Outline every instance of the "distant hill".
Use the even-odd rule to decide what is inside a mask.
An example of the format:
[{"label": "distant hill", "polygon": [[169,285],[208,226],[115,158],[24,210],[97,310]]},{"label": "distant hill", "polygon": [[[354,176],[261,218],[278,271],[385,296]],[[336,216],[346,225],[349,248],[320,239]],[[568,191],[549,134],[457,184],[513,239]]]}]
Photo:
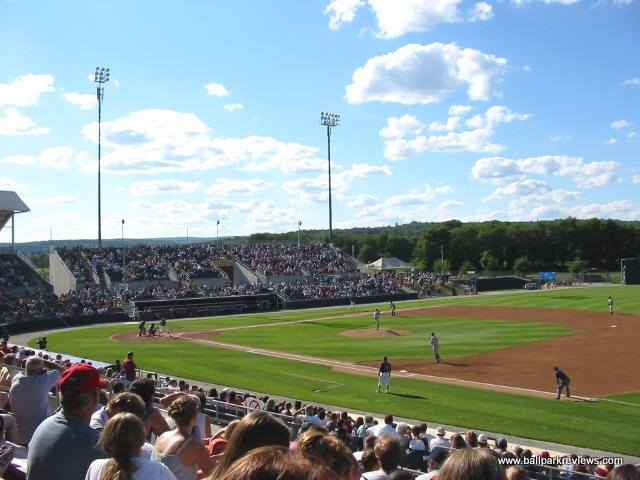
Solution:
[{"label": "distant hill", "polygon": [[[74,240],[59,240],[16,243],[16,249],[24,254],[28,255],[40,253],[48,251],[50,247],[82,245],[84,247],[98,247],[98,241],[94,239],[78,239]],[[187,237],[168,237],[166,238],[138,239],[125,238],[123,242],[127,245],[140,244],[155,245],[178,244],[187,244]],[[120,247],[123,243],[122,239],[103,239],[103,247]],[[188,244],[215,241],[215,238],[201,237],[189,237]],[[10,243],[0,243],[0,248],[10,246]],[[219,241],[223,240],[222,236]],[[229,241],[226,237],[224,240]]]}]

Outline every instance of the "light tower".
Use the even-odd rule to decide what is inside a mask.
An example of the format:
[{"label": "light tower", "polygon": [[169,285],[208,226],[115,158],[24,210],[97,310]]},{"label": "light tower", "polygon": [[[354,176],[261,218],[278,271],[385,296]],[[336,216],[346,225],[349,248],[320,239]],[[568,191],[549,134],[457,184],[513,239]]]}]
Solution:
[{"label": "light tower", "polygon": [[331,161],[330,148],[331,128],[339,126],[340,122],[340,115],[332,113],[321,112],[321,117],[320,124],[327,127],[327,137],[328,147],[327,151],[328,163],[328,174],[329,196],[329,242],[332,242],[332,204],[331,181]]},{"label": "light tower", "polygon": [[97,90],[96,90],[98,105],[98,125],[99,123],[98,136],[98,244],[101,249],[102,246],[101,223],[101,107],[104,95],[104,89],[103,84],[109,81],[110,73],[109,68],[100,67],[96,67],[94,78],[94,82],[97,83]]}]

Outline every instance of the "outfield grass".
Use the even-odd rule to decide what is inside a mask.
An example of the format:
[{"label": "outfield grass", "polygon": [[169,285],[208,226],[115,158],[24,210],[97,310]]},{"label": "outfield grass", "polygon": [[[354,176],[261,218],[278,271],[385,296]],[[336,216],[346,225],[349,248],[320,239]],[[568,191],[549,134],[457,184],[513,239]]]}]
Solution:
[{"label": "outfield grass", "polygon": [[[122,357],[127,350],[135,349],[138,365],[142,368],[197,380],[230,385],[235,387],[379,413],[390,412],[400,416],[544,440],[640,456],[640,445],[637,441],[637,427],[640,423],[640,407],[610,402],[583,403],[551,400],[406,379],[394,379],[392,395],[375,394],[375,379],[331,371],[328,367],[221,349],[179,341],[168,343],[125,343],[108,340],[111,335],[136,328],[132,325],[113,325],[64,332],[48,336],[51,350],[109,362]],[[640,287],[599,287],[595,288],[470,297],[423,302],[402,302],[399,307],[457,303],[477,305],[496,305],[591,309],[605,311],[607,295],[612,295],[620,311],[640,313]],[[327,317],[347,313],[346,307],[328,309],[288,312],[171,322],[171,328],[207,328]],[[326,350],[333,347],[334,355],[347,355],[344,344],[317,344],[315,332],[326,324],[372,325],[368,317],[323,321],[317,324],[291,324],[276,342],[284,342],[306,353],[327,356]],[[498,329],[482,338],[482,342],[493,343],[491,349],[514,342],[525,333],[546,336],[567,333],[549,329],[549,325],[483,321],[475,321],[473,326]],[[453,338],[464,333],[468,319],[447,319],[452,325],[439,325],[438,331],[448,327]],[[465,346],[461,336],[457,347],[462,355],[484,346],[474,345],[477,333],[467,335]],[[640,394],[630,394],[613,398],[631,403],[640,403]],[[399,337],[393,348],[399,350],[412,347],[401,344],[409,337]],[[376,346],[368,350],[363,345],[359,357],[371,355]],[[243,331],[278,330],[283,327],[269,327]],[[237,333],[228,332],[223,338],[227,340]],[[369,311],[374,307],[358,307],[362,311]],[[420,347],[424,352],[425,345],[420,338]],[[402,329],[411,330],[414,324]],[[399,317],[399,322],[410,321]]]},{"label": "outfield grass", "polygon": [[430,332],[436,331],[441,339],[446,339],[441,346],[441,354],[449,359],[501,349],[573,333],[570,329],[555,324],[533,323],[523,323],[495,320],[482,320],[462,318],[408,317],[399,316],[382,318],[382,328],[399,329],[408,332],[405,336],[366,337],[342,337],[341,332],[355,329],[372,328],[374,324],[369,317],[351,317],[307,323],[284,324],[267,327],[227,331],[215,339],[225,342],[330,358],[353,361],[364,361],[379,360],[383,355],[396,359],[421,359],[432,356],[429,340]]}]

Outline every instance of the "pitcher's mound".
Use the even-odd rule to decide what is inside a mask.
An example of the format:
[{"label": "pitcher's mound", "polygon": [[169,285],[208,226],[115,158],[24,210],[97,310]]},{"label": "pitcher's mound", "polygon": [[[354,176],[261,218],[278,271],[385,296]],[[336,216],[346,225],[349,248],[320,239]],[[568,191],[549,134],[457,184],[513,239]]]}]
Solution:
[{"label": "pitcher's mound", "polygon": [[394,329],[383,329],[377,330],[372,328],[370,329],[365,329],[349,330],[341,332],[340,335],[350,337],[375,337],[398,336],[405,336],[410,333],[404,330]]}]

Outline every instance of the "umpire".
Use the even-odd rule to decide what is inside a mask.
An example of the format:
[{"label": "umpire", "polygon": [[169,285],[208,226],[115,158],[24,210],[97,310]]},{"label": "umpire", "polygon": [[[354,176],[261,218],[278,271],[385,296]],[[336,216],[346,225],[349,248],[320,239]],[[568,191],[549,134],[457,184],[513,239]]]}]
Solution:
[{"label": "umpire", "polygon": [[569,388],[570,384],[570,379],[566,373],[559,369],[559,367],[555,366],[554,369],[557,382],[557,395],[556,399],[559,400],[562,392],[562,390],[566,388],[566,397],[570,399],[570,392]]}]

